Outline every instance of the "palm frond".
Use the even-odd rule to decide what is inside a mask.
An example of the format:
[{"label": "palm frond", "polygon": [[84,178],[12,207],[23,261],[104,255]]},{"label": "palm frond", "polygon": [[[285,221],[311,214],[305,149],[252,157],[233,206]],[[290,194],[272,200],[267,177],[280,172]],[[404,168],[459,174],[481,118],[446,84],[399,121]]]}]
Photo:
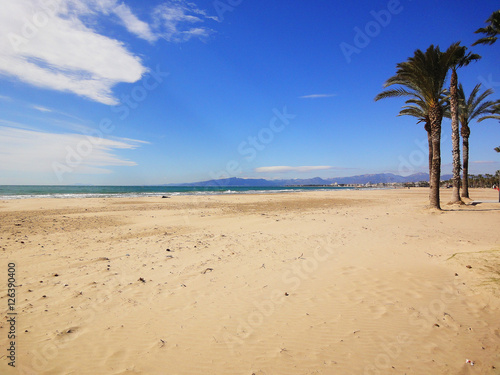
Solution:
[{"label": "palm frond", "polygon": [[487,114],[488,115],[481,117],[476,121],[481,122],[488,119],[493,119],[500,120],[500,100],[495,101],[497,102],[493,102],[486,112]]},{"label": "palm frond", "polygon": [[441,94],[448,71],[449,67],[449,56],[440,51],[439,47],[431,45],[425,52],[418,50],[414,51],[414,56],[410,57],[407,61],[397,64],[396,74],[385,82],[384,87],[395,85],[404,86],[406,91],[412,91],[414,96],[419,95],[420,98],[436,106],[441,100]]},{"label": "palm frond", "polygon": [[500,34],[500,10],[493,12],[491,16],[485,22],[490,24],[485,27],[477,29],[474,33],[481,33],[486,35],[484,36],[471,45],[474,46],[480,44],[491,45],[496,42],[498,38],[497,35]]},{"label": "palm frond", "polygon": [[415,94],[413,91],[404,89],[405,88],[394,88],[396,89],[392,89],[384,91],[380,93],[376,96],[374,100],[376,101],[387,98],[394,97],[410,96],[414,96]]},{"label": "palm frond", "polygon": [[488,119],[493,119],[500,120],[500,116],[499,114],[495,114],[493,115],[489,115],[482,117],[481,118],[477,120],[477,122],[481,122]]},{"label": "palm frond", "polygon": [[464,89],[461,82],[458,87],[459,107],[459,118],[461,123],[467,125],[476,118],[478,123],[489,118],[500,118],[500,114],[495,114],[495,110],[496,102],[486,100],[488,96],[493,95],[493,89],[488,89],[480,94],[481,84],[477,84],[473,89],[468,97],[466,98]]}]

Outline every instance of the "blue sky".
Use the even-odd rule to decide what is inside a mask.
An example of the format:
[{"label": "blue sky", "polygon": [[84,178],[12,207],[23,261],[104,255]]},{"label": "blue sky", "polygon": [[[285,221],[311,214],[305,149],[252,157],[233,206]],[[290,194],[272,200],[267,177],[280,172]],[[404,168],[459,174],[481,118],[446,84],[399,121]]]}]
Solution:
[{"label": "blue sky", "polygon": [[[412,0],[337,2],[322,0],[305,1],[219,0],[150,0],[0,0],[0,184],[75,184],[134,185],[190,182],[225,177],[262,178],[289,178],[328,177],[387,172],[405,174],[427,171],[426,132],[412,117],[396,117],[404,99],[373,100],[387,78],[394,74],[396,64],[407,59],[417,48],[424,50],[432,43],[444,49],[457,40],[469,47],[479,36],[474,33],[498,6],[498,1],[467,2]],[[471,173],[492,173],[500,168],[500,155],[492,150],[500,144],[500,127],[497,120],[471,125]],[[497,91],[491,99],[500,98],[500,43],[490,46],[478,46],[471,48],[484,59],[458,72],[467,93],[478,83]],[[443,173],[451,172],[450,121],[443,120]]]}]

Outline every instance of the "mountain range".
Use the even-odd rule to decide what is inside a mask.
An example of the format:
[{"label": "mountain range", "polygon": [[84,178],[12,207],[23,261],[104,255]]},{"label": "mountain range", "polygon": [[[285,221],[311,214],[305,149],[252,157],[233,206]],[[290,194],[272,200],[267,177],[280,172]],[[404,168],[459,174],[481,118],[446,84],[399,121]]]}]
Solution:
[{"label": "mountain range", "polygon": [[[322,178],[318,177],[306,179],[284,179],[274,180],[242,178],[233,177],[231,178],[204,181],[192,183],[176,184],[170,184],[165,186],[199,186],[246,187],[250,186],[255,187],[283,186],[296,185],[330,185],[335,183],[340,184],[365,184],[369,183],[373,184],[384,183],[399,183],[412,182],[429,181],[429,174],[425,173],[418,173],[407,176],[402,176],[389,173],[383,173],[379,174],[369,174],[346,177]],[[449,180],[453,175],[442,175],[441,180]]]}]

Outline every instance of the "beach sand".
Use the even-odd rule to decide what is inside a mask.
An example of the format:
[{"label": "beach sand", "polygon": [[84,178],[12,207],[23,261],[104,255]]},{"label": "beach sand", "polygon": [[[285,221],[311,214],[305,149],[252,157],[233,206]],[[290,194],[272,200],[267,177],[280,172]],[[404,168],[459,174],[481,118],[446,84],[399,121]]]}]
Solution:
[{"label": "beach sand", "polygon": [[[500,206],[496,190],[471,189],[471,196],[480,204],[463,206],[446,206],[452,191],[442,190],[443,213],[427,209],[428,189],[336,191],[253,195],[182,196],[168,198],[42,199],[0,201],[0,249],[1,259],[0,308],[5,318],[0,322],[1,374],[476,374],[500,374]],[[16,369],[8,367],[7,272],[9,262],[16,264]],[[465,363],[467,358],[475,362],[474,366]]]}]

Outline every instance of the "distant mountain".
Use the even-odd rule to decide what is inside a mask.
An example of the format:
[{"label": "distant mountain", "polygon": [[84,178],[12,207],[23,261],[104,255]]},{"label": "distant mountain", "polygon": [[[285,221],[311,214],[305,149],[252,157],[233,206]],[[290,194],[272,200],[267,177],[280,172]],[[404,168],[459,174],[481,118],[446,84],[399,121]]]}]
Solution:
[{"label": "distant mountain", "polygon": [[[340,184],[365,184],[369,183],[373,184],[384,183],[401,183],[410,182],[429,181],[429,175],[426,173],[418,173],[407,176],[401,176],[390,173],[383,173],[379,174],[369,174],[346,177],[337,177],[324,179],[319,177],[307,179],[285,179],[277,180],[255,179],[246,179],[233,177],[231,178],[204,181],[192,183],[176,184],[170,184],[170,186],[210,187],[218,186],[223,187],[263,187],[276,186],[299,185],[331,185],[335,183]],[[453,175],[442,175],[441,180],[449,180]]]}]

